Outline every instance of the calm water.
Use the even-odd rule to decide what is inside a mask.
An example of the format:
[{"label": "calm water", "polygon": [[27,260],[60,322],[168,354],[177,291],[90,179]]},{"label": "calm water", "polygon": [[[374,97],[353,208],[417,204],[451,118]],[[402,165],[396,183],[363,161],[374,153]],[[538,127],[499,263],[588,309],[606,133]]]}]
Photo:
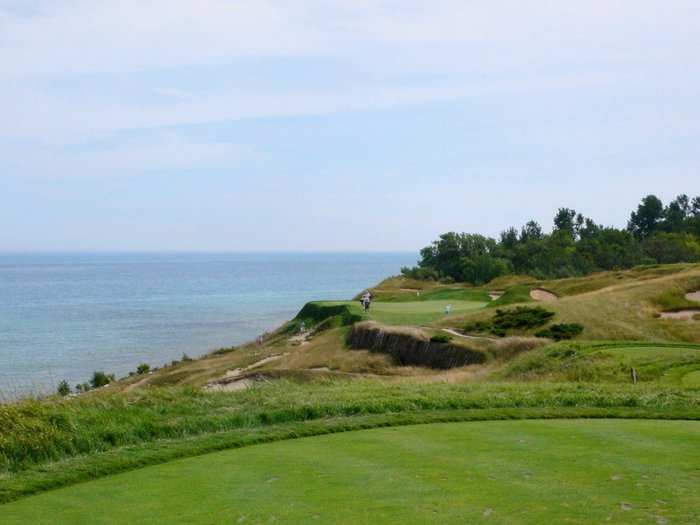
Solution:
[{"label": "calm water", "polygon": [[305,302],[314,299],[339,299],[348,298],[385,277],[397,274],[401,266],[415,264],[416,254],[132,254],[0,255],[0,395],[7,397],[29,392],[37,393],[51,389],[64,377],[72,384],[84,381],[98,368],[122,376],[142,362],[157,366],[181,357],[184,352],[191,356],[200,355],[212,349],[244,342],[292,317]]}]

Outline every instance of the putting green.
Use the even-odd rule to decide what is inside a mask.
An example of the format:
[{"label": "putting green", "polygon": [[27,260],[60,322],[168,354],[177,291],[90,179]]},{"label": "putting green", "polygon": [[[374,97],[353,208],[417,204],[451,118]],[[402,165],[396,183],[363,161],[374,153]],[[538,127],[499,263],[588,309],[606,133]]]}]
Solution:
[{"label": "putting green", "polygon": [[368,430],[259,445],[170,462],[30,497],[0,507],[0,520],[3,524],[164,523],[216,524],[257,523],[547,523],[700,523],[700,422],[627,420],[532,420],[438,424]]},{"label": "putting green", "polygon": [[353,311],[367,318],[375,320],[384,324],[395,325],[418,325],[429,324],[440,319],[446,318],[445,311],[446,305],[451,305],[450,317],[459,315],[486,306],[487,302],[455,300],[432,300],[409,302],[384,302],[376,301],[371,304],[371,308],[367,314],[362,314],[362,309],[359,302],[324,302],[329,305],[348,304]]}]

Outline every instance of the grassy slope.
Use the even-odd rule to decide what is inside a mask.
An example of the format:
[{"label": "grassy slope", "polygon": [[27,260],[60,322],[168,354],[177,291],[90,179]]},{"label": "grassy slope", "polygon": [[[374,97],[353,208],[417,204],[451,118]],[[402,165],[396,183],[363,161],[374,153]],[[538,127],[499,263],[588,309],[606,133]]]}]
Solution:
[{"label": "grassy slope", "polygon": [[[586,340],[682,341],[700,343],[700,323],[656,318],[655,315],[669,304],[676,308],[689,305],[683,298],[684,292],[700,288],[700,265],[673,265],[665,267],[640,269],[623,272],[609,272],[588,277],[545,282],[533,283],[533,287],[540,286],[551,290],[562,296],[559,301],[541,304],[557,314],[554,322],[575,322],[583,324],[585,328],[580,338]],[[460,327],[468,321],[488,319],[494,314],[491,310],[474,311],[441,324]]]},{"label": "grassy slope", "polygon": [[631,368],[636,369],[637,379],[641,382],[655,382],[691,388],[700,388],[700,345],[678,343],[670,344],[620,342],[607,344],[603,343],[590,344],[575,342],[565,342],[532,351],[517,357],[495,375],[510,380],[588,381],[630,384]]},{"label": "grassy slope", "polygon": [[[482,522],[533,523],[589,523],[610,522],[693,523],[700,520],[700,460],[695,446],[700,438],[700,422],[674,422],[603,420],[576,420],[568,421],[520,421],[440,424],[371,430],[263,445],[188,459],[88,483],[19,501],[2,508],[3,523],[112,523],[117,516],[120,522],[179,523],[310,523],[478,523]],[[89,512],[83,504],[90,501]]]}]

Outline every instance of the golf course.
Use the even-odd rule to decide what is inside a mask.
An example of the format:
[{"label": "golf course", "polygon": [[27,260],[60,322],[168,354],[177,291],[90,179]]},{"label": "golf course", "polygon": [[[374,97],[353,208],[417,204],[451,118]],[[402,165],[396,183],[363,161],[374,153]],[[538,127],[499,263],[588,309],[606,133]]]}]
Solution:
[{"label": "golf course", "polygon": [[154,369],[145,368],[85,393],[26,400],[0,405],[0,513],[2,523],[486,523],[697,523],[700,518],[700,320],[695,316],[674,319],[660,314],[698,308],[694,293],[700,289],[700,266],[695,264],[651,265],[581,277],[544,280],[526,276],[505,276],[479,286],[393,276],[371,288],[373,300],[366,311],[358,300],[314,301],[302,307],[295,318],[248,344],[217,350],[199,359],[182,359]]},{"label": "golf course", "polygon": [[332,523],[481,523],[594,522],[691,523],[700,519],[700,458],[696,452],[700,436],[700,422],[640,420],[574,420],[473,422],[407,426],[360,431],[277,442],[179,460],[27,498],[2,507],[3,523],[113,523],[116,516],[125,522],[174,523]]}]

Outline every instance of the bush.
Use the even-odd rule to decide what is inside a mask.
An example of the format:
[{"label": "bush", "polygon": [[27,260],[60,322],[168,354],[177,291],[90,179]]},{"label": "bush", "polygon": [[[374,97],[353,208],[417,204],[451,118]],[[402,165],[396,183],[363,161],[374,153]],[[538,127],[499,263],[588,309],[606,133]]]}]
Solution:
[{"label": "bush", "polygon": [[183,353],[181,360],[183,362],[190,362],[194,360],[185,353]]},{"label": "bush", "polygon": [[536,307],[517,307],[512,310],[497,310],[492,322],[492,327],[504,330],[513,329],[529,329],[546,324],[555,314],[538,306]]},{"label": "bush", "polygon": [[114,380],[114,375],[109,375],[102,371],[95,371],[91,380],[90,379],[90,384],[92,388],[97,388],[102,387],[107,385]]},{"label": "bush", "polygon": [[582,333],[584,328],[581,324],[575,323],[567,324],[563,323],[561,324],[557,324],[545,329],[539,331],[535,334],[537,337],[554,339],[556,341],[571,339]]},{"label": "bush", "polygon": [[59,384],[57,388],[57,393],[62,396],[66,396],[71,393],[71,389],[67,381],[63,379]]},{"label": "bush", "polygon": [[451,340],[451,336],[447,334],[438,334],[431,336],[430,341],[430,342],[435,343],[447,343]]},{"label": "bush", "polygon": [[147,363],[143,363],[139,365],[138,366],[136,371],[138,375],[140,375],[147,374],[150,370],[150,365],[146,364]]},{"label": "bush", "polygon": [[536,307],[517,307],[511,310],[505,310],[497,309],[496,313],[490,321],[480,321],[468,324],[464,328],[465,331],[488,332],[500,337],[506,336],[509,330],[515,329],[520,330],[525,330],[546,324],[555,314],[538,306]]}]

